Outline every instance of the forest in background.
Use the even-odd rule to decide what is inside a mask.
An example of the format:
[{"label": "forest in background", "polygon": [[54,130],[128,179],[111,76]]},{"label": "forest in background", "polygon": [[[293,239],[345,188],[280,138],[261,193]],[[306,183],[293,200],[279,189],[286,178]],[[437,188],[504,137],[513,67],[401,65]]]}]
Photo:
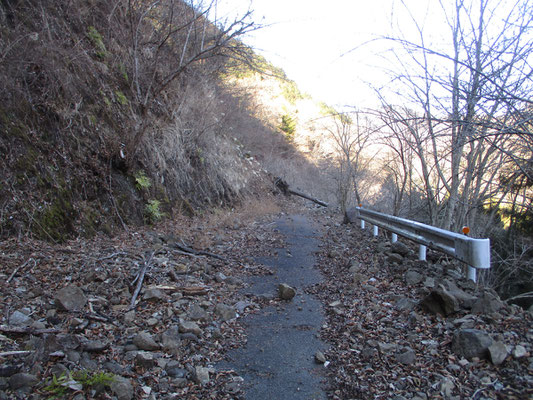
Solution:
[{"label": "forest in background", "polygon": [[[399,65],[393,76],[395,98],[378,88],[383,106],[374,110],[336,110],[299,91],[296,84],[240,40],[257,27],[246,9],[237,20],[216,20],[212,3],[173,1],[120,1],[76,0],[66,1],[6,0],[0,3],[0,142],[2,179],[0,183],[0,237],[30,236],[53,242],[104,232],[111,235],[132,225],[149,224],[177,214],[192,215],[240,203],[249,196],[260,196],[272,190],[271,176],[282,176],[287,182],[339,207],[341,211],[360,203],[377,209],[457,231],[469,224],[475,236],[489,236],[493,243],[495,266],[482,279],[505,297],[533,291],[531,228],[532,203],[531,78],[531,5],[519,1],[507,20],[495,25],[493,2],[483,0],[475,11],[462,1],[449,16],[451,54],[425,44],[423,28],[412,20],[420,35],[416,38],[388,37]],[[419,69],[412,69],[408,57],[417,62]]]}]

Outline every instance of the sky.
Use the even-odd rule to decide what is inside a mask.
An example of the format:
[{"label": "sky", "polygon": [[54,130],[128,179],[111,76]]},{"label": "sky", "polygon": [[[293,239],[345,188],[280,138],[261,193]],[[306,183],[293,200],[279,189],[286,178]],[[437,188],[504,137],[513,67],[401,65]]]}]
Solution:
[{"label": "sky", "polygon": [[394,7],[394,0],[228,0],[219,0],[219,8],[225,16],[240,15],[249,8],[253,11],[253,21],[266,26],[244,38],[244,42],[253,47],[275,65],[283,68],[288,77],[296,82],[301,90],[310,94],[317,100],[333,105],[363,105],[375,93],[366,85],[367,80],[378,84],[388,78],[376,66],[379,61],[378,54],[385,48],[374,40],[391,32],[391,13]]}]

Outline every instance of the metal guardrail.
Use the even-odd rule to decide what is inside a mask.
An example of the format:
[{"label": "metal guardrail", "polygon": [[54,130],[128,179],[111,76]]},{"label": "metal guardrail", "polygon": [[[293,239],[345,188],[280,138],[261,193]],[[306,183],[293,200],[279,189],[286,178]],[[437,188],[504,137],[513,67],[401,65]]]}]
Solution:
[{"label": "metal guardrail", "polygon": [[365,229],[365,220],[374,226],[374,236],[378,236],[378,227],[392,232],[392,241],[395,242],[398,235],[402,236],[415,242],[420,244],[419,255],[419,260],[425,260],[427,246],[445,253],[467,264],[468,268],[467,278],[476,282],[476,269],[486,269],[490,268],[490,239],[477,239],[414,221],[401,218],[358,207],[356,207],[354,212],[351,213],[354,217],[361,220],[361,228]]}]

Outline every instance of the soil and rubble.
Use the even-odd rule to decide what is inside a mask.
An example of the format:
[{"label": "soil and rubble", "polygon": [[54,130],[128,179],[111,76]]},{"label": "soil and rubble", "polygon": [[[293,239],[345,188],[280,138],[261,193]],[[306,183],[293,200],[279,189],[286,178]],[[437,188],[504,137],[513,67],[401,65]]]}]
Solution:
[{"label": "soil and rubble", "polygon": [[[246,332],[240,317],[277,302],[293,300],[243,294],[248,277],[272,273],[253,259],[284,247],[283,237],[271,227],[275,214],[244,223],[210,225],[209,220],[176,219],[153,228],[126,232],[114,238],[98,237],[93,240],[75,240],[59,246],[33,240],[8,240],[0,243],[1,280],[0,327],[0,399],[43,399],[52,397],[47,389],[55,381],[65,385],[65,399],[243,399],[242,379],[234,370],[218,370],[215,366],[227,350],[246,345]],[[412,245],[400,242],[392,245],[383,237],[375,238],[353,225],[343,225],[339,216],[299,201],[291,204],[282,201],[283,212],[306,212],[323,226],[323,242],[316,262],[326,280],[305,289],[322,301],[326,317],[320,336],[330,347],[309,355],[322,364],[329,379],[327,393],[331,399],[494,399],[530,399],[533,395],[533,334],[531,313],[501,301],[492,290],[480,288],[463,279],[457,263],[429,252],[429,262],[418,262]],[[106,372],[115,378],[106,386],[81,387],[72,381],[59,379],[77,371]],[[144,280],[136,300],[134,295],[140,279]],[[193,253],[182,249],[207,250]]]}]

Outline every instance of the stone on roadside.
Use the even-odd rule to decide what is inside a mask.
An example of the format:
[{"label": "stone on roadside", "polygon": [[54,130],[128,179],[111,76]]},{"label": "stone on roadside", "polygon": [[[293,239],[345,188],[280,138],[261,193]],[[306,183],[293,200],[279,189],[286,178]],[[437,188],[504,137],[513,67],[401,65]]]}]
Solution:
[{"label": "stone on roadside", "polygon": [[223,321],[228,321],[232,319],[236,318],[236,313],[235,309],[231,306],[224,304],[220,303],[216,305],[215,310],[215,314],[219,316]]},{"label": "stone on roadside", "polygon": [[10,316],[8,321],[9,325],[13,326],[17,326],[24,327],[29,326],[34,322],[33,319],[23,312],[18,310],[15,310]]},{"label": "stone on roadside", "polygon": [[139,332],[133,339],[133,343],[138,349],[147,351],[151,351],[158,350],[160,347],[158,343],[153,339],[152,335],[147,332]]},{"label": "stone on roadside", "polygon": [[402,297],[396,301],[394,306],[397,310],[404,311],[410,311],[414,309],[417,305],[417,302],[414,300],[406,297]]},{"label": "stone on roadside", "polygon": [[315,357],[315,362],[319,363],[320,364],[324,364],[326,362],[326,358],[324,354],[320,351],[317,351],[315,354],[314,359]]},{"label": "stone on roadside", "polygon": [[410,252],[410,250],[408,246],[401,242],[397,241],[391,244],[391,251],[404,257],[406,257]]},{"label": "stone on roadside", "polygon": [[452,351],[459,356],[471,360],[475,357],[482,359],[488,358],[489,354],[489,347],[494,343],[486,332],[474,329],[460,329],[454,333],[452,343]]},{"label": "stone on roadside", "polygon": [[502,308],[503,304],[499,298],[495,295],[487,291],[486,291],[472,304],[472,312],[478,314],[491,314],[496,312]]},{"label": "stone on roadside", "polygon": [[491,360],[494,365],[499,365],[503,363],[509,354],[509,351],[507,347],[504,343],[498,341],[496,342],[495,342],[488,348],[490,357]]},{"label": "stone on roadside", "polygon": [[194,305],[191,305],[187,314],[188,318],[194,321],[199,321],[197,320],[206,321],[209,319],[206,311],[204,308],[197,304],[192,304]]},{"label": "stone on roadside", "polygon": [[423,275],[418,272],[419,271],[412,270],[408,270],[405,275],[405,281],[407,285],[415,285],[419,283],[424,279]]},{"label": "stone on roadside", "polygon": [[129,400],[133,399],[134,395],[134,388],[129,379],[119,376],[115,376],[113,380],[110,385],[111,390],[118,400]]},{"label": "stone on roadside", "polygon": [[105,350],[109,347],[110,343],[106,341],[96,340],[92,340],[83,344],[83,347],[84,351],[91,352],[101,352]]},{"label": "stone on roadside", "polygon": [[439,314],[443,316],[447,316],[453,314],[459,310],[459,303],[457,299],[450,293],[442,287],[434,290],[420,302],[421,306],[428,311],[434,314]]},{"label": "stone on roadside", "polygon": [[150,352],[144,351],[139,351],[135,356],[135,363],[140,366],[144,368],[148,369],[152,368],[155,364],[154,354]]},{"label": "stone on roadside", "polygon": [[395,356],[398,362],[407,365],[409,365],[413,364],[416,360],[416,354],[414,350],[410,348],[408,348]]},{"label": "stone on roadside", "polygon": [[16,373],[10,377],[9,381],[9,385],[12,390],[16,390],[21,389],[27,387],[32,387],[36,385],[40,380],[35,375],[27,373]]},{"label": "stone on roadside", "polygon": [[194,375],[193,377],[195,382],[201,385],[205,385],[209,383],[210,379],[209,374],[209,369],[204,367],[202,367],[197,366],[194,370]]},{"label": "stone on roadside", "polygon": [[395,253],[392,253],[388,255],[387,261],[390,263],[402,264],[404,260],[404,257],[399,254]]},{"label": "stone on roadside", "polygon": [[279,297],[284,300],[292,300],[296,294],[296,290],[290,286],[286,284],[283,283],[278,286]]},{"label": "stone on roadside", "polygon": [[202,334],[202,329],[195,322],[189,321],[185,321],[181,320],[179,324],[179,332],[182,333],[193,333],[194,335],[199,336]]},{"label": "stone on roadside", "polygon": [[161,344],[164,350],[170,352],[176,351],[180,347],[181,339],[179,334],[179,330],[178,326],[172,326],[161,334]]},{"label": "stone on roadside", "polygon": [[167,296],[161,289],[155,288],[149,288],[145,290],[143,297],[144,300],[151,301],[162,301],[166,300]]},{"label": "stone on roadside", "polygon": [[516,345],[512,352],[513,357],[516,359],[518,359],[527,356],[528,353],[525,347],[521,345]]},{"label": "stone on roadside", "polygon": [[56,293],[55,300],[55,305],[60,309],[67,311],[81,311],[87,303],[87,299],[82,290],[78,287],[74,285],[70,285],[61,289]]}]

